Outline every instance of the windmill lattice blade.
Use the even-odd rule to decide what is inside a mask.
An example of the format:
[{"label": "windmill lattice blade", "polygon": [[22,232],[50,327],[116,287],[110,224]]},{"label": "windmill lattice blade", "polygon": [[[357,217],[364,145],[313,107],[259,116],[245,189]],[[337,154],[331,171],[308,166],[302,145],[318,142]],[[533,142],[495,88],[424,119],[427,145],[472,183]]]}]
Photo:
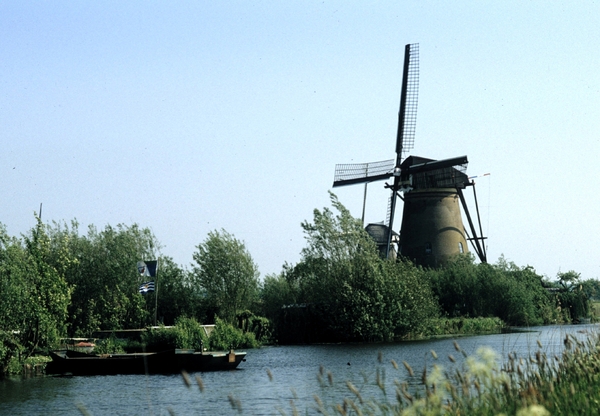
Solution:
[{"label": "windmill lattice blade", "polygon": [[392,159],[383,161],[355,164],[340,164],[336,165],[333,187],[369,182],[387,179],[392,175],[395,165],[395,160]]},{"label": "windmill lattice blade", "polygon": [[388,228],[390,224],[391,215],[392,199],[394,195],[392,190],[392,193],[390,197],[388,199],[388,203],[387,207],[385,224]]},{"label": "windmill lattice blade", "polygon": [[418,103],[419,75],[419,44],[410,44],[405,46],[405,57],[400,107],[396,151],[399,157],[413,149],[416,126],[417,111]]}]

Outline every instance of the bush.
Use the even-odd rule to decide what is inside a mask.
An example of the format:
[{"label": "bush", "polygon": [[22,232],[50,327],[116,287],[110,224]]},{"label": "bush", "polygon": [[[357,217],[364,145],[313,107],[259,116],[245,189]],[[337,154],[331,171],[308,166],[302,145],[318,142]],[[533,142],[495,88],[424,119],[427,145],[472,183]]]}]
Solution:
[{"label": "bush", "polygon": [[177,348],[192,349],[202,350],[203,346],[208,344],[208,339],[201,324],[197,322],[194,318],[180,317],[175,320],[176,340]]},{"label": "bush", "polygon": [[151,352],[158,352],[178,348],[177,343],[177,330],[174,328],[167,328],[162,326],[157,328],[148,328],[142,335],[142,344],[145,344],[146,351]]},{"label": "bush", "polygon": [[163,326],[156,328],[148,328],[142,335],[142,344],[144,344],[147,351],[161,351],[180,348],[181,349],[191,349],[202,350],[203,346],[208,344],[203,328],[196,320],[192,318],[181,317],[176,320],[176,326],[168,328]]},{"label": "bush", "polygon": [[301,223],[308,244],[301,252],[302,260],[294,266],[286,266],[281,276],[267,278],[263,289],[264,313],[275,322],[277,339],[285,343],[339,342],[389,341],[421,334],[427,326],[429,319],[439,316],[438,307],[423,271],[408,261],[392,261],[380,258],[378,249],[374,241],[364,229],[361,221],[353,217],[334,195],[330,194],[332,204],[337,213],[327,208],[314,211],[314,221]]},{"label": "bush", "polygon": [[128,344],[128,340],[121,339],[117,338],[113,333],[109,338],[102,339],[97,341],[94,348],[94,353],[99,354],[120,354],[126,352],[126,345]]},{"label": "bush", "polygon": [[272,326],[270,321],[265,317],[257,316],[247,309],[237,315],[238,327],[244,332],[249,332],[253,333],[257,341],[261,344],[272,343]]},{"label": "bush", "polygon": [[260,346],[253,332],[245,332],[218,318],[216,318],[216,325],[209,339],[209,348],[212,350],[225,350],[243,348],[256,348]]},{"label": "bush", "polygon": [[475,264],[473,256],[460,256],[444,268],[427,272],[434,292],[438,299],[443,312],[448,317],[499,317],[509,325],[530,326],[553,323],[560,318],[555,302],[542,283],[542,276],[538,275],[532,267],[521,268],[500,258],[496,266],[485,263]]},{"label": "bush", "polygon": [[425,332],[425,335],[433,336],[440,335],[453,335],[495,333],[499,333],[507,325],[499,318],[484,318],[480,317],[474,318],[444,318],[434,319],[430,321],[430,325]]},{"label": "bush", "polygon": [[20,365],[18,357],[23,348],[14,338],[12,335],[4,331],[0,331],[0,376],[15,373],[14,369],[14,364]]}]

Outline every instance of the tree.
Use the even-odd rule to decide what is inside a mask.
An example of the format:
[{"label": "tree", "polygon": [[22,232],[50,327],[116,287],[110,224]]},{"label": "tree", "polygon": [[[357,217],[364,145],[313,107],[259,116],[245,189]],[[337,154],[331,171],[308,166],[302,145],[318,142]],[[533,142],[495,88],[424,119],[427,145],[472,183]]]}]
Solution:
[{"label": "tree", "polygon": [[56,258],[52,255],[51,242],[40,219],[36,216],[37,224],[22,240],[7,237],[4,227],[0,225],[0,373],[5,373],[8,364],[17,351],[21,353],[21,358],[26,358],[37,351],[54,347],[61,336],[66,334],[67,307],[70,299],[71,290],[64,277],[64,271],[72,259],[63,251],[58,252]]},{"label": "tree", "polygon": [[582,290],[584,287],[582,282],[580,282],[580,274],[572,270],[565,272],[560,272],[557,274],[558,282],[561,288],[558,295],[562,309],[564,310],[567,319],[574,321],[578,321],[582,318],[588,318],[590,311],[590,303],[587,291]]},{"label": "tree", "polygon": [[[268,295],[264,301],[287,301],[296,299],[298,306],[284,310],[286,314],[279,327],[281,338],[291,342],[391,340],[419,330],[431,318],[437,316],[437,308],[427,281],[421,278],[422,272],[409,263],[381,259],[374,241],[363,228],[361,221],[353,217],[334,194],[330,193],[331,204],[337,213],[327,207],[322,210],[315,209],[313,223],[306,221],[301,224],[308,244],[301,252],[302,260],[293,267],[288,267],[280,277],[266,280],[263,292]],[[316,320],[307,330],[303,329],[305,339],[293,339],[294,334],[289,334],[291,322],[299,323],[312,319]],[[272,315],[278,305],[265,305]],[[278,290],[287,296],[274,296]]]},{"label": "tree", "polygon": [[[169,257],[161,257],[160,260],[158,278],[158,319],[165,325],[174,325],[178,317],[196,318],[202,323],[204,316],[204,312],[200,307],[201,295],[202,291],[196,288],[190,281],[190,273],[180,267]],[[156,293],[145,295],[149,297],[149,302],[152,302]]]},{"label": "tree", "polygon": [[[279,330],[282,324],[281,320],[282,316],[281,312],[283,306],[293,305],[297,304],[299,299],[300,293],[299,281],[295,277],[293,271],[293,267],[286,263],[283,267],[283,271],[277,275],[269,275],[265,276],[262,286],[260,294],[262,310],[262,314],[270,321],[275,331]],[[278,337],[277,332],[274,337]]]},{"label": "tree", "polygon": [[35,228],[24,239],[27,255],[27,260],[29,268],[28,277],[28,296],[24,299],[29,305],[30,309],[27,323],[25,327],[24,345],[30,353],[39,348],[45,348],[53,346],[57,343],[60,337],[66,334],[67,309],[71,296],[71,290],[65,278],[65,270],[73,260],[65,250],[60,250],[55,257],[51,249],[51,241],[40,218],[36,216],[37,223]]},{"label": "tree", "polygon": [[193,269],[193,277],[197,285],[205,291],[206,302],[213,307],[219,317],[232,324],[235,322],[236,314],[244,309],[251,309],[253,302],[257,299],[259,284],[259,271],[244,243],[237,239],[233,235],[222,229],[221,231],[213,231],[209,233],[205,241],[197,246],[197,251],[192,255],[195,262]]},{"label": "tree", "polygon": [[92,332],[100,329],[105,330],[139,328],[149,324],[153,315],[154,303],[149,304],[137,290],[141,282],[136,266],[138,260],[157,258],[157,252],[160,247],[151,231],[136,224],[129,226],[120,224],[115,227],[108,225],[100,232],[93,226],[89,226],[87,235],[80,235],[77,222],[73,220],[70,227],[65,224],[55,224],[49,230],[55,259],[60,259],[60,250],[68,252],[69,258],[76,259],[65,267],[65,276],[68,282],[74,289],[68,314],[69,332],[70,336],[90,336]]},{"label": "tree", "polygon": [[450,317],[498,317],[510,325],[527,326],[554,322],[558,317],[555,305],[551,296],[543,285],[543,278],[530,266],[521,268],[501,257],[495,265],[485,263],[475,264],[473,255],[462,255],[457,257],[443,268],[427,271],[434,293],[438,298],[443,312]]}]

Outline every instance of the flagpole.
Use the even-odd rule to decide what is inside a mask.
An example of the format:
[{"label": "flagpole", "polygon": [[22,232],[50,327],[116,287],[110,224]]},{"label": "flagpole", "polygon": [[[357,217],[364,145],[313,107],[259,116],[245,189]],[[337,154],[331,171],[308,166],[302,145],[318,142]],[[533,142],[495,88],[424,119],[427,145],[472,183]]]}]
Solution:
[{"label": "flagpole", "polygon": [[154,321],[154,326],[158,325],[157,324],[157,308],[158,288],[158,284],[159,264],[159,258],[157,258],[157,261],[155,275],[155,302]]}]

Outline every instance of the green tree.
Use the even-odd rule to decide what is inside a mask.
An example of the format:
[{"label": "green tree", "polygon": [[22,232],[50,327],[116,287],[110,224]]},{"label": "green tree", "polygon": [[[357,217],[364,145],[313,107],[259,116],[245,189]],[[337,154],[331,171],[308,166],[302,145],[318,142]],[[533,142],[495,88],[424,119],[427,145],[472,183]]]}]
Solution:
[{"label": "green tree", "polygon": [[544,287],[542,276],[538,275],[532,267],[519,267],[511,262],[507,262],[502,256],[495,265],[485,263],[475,264],[473,255],[463,255],[456,258],[444,268],[427,271],[434,293],[438,299],[443,312],[450,317],[498,317],[508,324],[526,326],[555,322],[558,317],[556,305],[551,296]]},{"label": "green tree", "polygon": [[587,290],[584,290],[584,282],[580,282],[580,274],[572,270],[567,272],[559,272],[557,275],[558,282],[560,289],[558,296],[562,310],[564,311],[565,317],[568,321],[577,321],[582,318],[587,318],[590,314],[590,297]]},{"label": "green tree", "polygon": [[22,339],[24,347],[31,353],[38,348],[47,348],[55,345],[61,336],[66,335],[66,327],[67,309],[71,296],[71,290],[65,278],[65,271],[72,262],[70,256],[65,250],[60,250],[55,256],[51,249],[51,241],[40,218],[36,217],[37,225],[24,240],[27,253],[27,258],[29,270],[28,293],[26,300],[30,308],[29,321],[25,327],[25,335]]},{"label": "green tree", "polygon": [[[313,332],[306,335],[308,341],[353,341],[388,340],[404,336],[419,329],[430,318],[437,316],[437,308],[426,280],[420,278],[422,273],[409,263],[382,260],[379,256],[375,243],[363,228],[360,220],[353,217],[334,194],[330,193],[331,204],[336,212],[328,208],[314,210],[313,222],[306,221],[301,224],[308,244],[301,252],[301,261],[292,268],[287,268],[279,278],[266,280],[263,292],[270,295],[270,299],[265,298],[265,303],[275,301],[280,304],[266,305],[271,314],[284,302],[294,299],[302,307],[288,308],[286,315],[279,326],[279,334],[289,330],[293,312],[303,315],[294,322],[316,319],[312,326]],[[315,333],[320,327],[324,328],[321,333]],[[279,290],[281,294],[278,298],[274,293]]]},{"label": "green tree", "polygon": [[70,299],[71,290],[64,277],[64,272],[71,260],[64,251],[59,252],[56,258],[52,255],[51,242],[40,219],[36,217],[37,225],[22,240],[8,237],[4,227],[0,225],[0,343],[0,372],[4,373],[17,352],[25,359],[37,351],[53,347],[66,332],[67,307]]},{"label": "green tree", "polygon": [[195,262],[193,269],[193,280],[198,287],[204,290],[206,303],[215,310],[217,315],[231,324],[234,324],[237,313],[246,309],[251,309],[258,296],[259,282],[259,271],[244,243],[225,230],[209,232],[205,241],[197,246],[197,251],[192,255]]},{"label": "green tree", "polygon": [[285,263],[282,273],[275,275],[268,275],[265,277],[261,288],[260,295],[262,310],[262,314],[270,321],[275,332],[274,337],[278,338],[277,332],[282,326],[282,307],[298,304],[300,297],[300,288],[298,280],[293,272],[293,267]]},{"label": "green tree", "polygon": [[28,306],[24,300],[28,297],[28,268],[26,252],[20,241],[7,235],[4,225],[0,224],[0,375],[6,374],[10,361],[23,349],[20,337],[25,329],[28,314]]},{"label": "green tree", "polygon": [[192,284],[190,273],[180,267],[169,257],[160,257],[159,270],[157,279],[158,289],[158,294],[152,293],[146,295],[149,302],[153,302],[154,296],[158,295],[158,319],[165,325],[174,325],[177,319],[181,317],[195,318],[202,322],[205,318],[205,312],[201,306],[202,294],[203,292]]},{"label": "green tree", "polygon": [[68,282],[74,289],[68,315],[69,331],[70,336],[90,336],[93,331],[100,330],[140,328],[151,323],[153,317],[154,304],[137,292],[141,281],[136,265],[139,260],[157,258],[157,252],[160,247],[155,237],[149,229],[140,227],[136,224],[129,226],[120,224],[115,227],[108,225],[100,232],[93,225],[88,227],[87,235],[80,235],[77,222],[73,220],[70,227],[65,224],[55,224],[49,230],[53,242],[54,258],[60,258],[58,254],[59,250],[66,250],[71,258],[77,259],[65,267],[65,275]]}]

